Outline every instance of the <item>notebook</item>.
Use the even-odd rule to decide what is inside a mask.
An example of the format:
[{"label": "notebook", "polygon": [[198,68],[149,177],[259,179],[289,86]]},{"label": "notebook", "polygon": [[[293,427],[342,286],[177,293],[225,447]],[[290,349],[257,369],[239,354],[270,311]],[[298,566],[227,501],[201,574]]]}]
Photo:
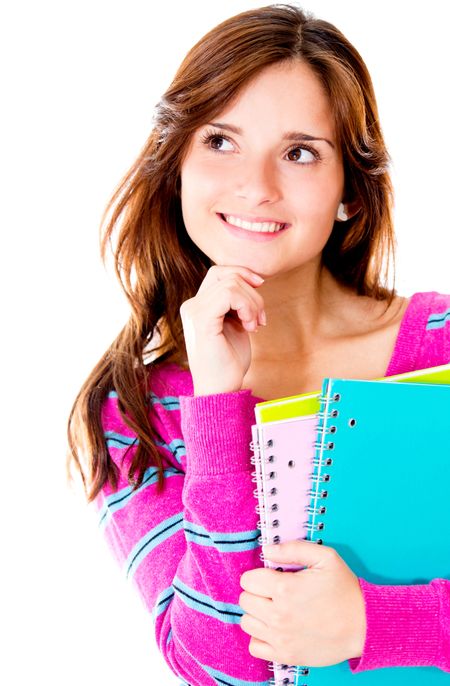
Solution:
[{"label": "notebook", "polygon": [[[438,498],[437,483],[444,494],[450,492],[450,449],[446,443],[450,425],[450,385],[325,379],[318,415],[254,425],[253,433],[256,491],[260,516],[261,542],[281,542],[298,538],[308,538],[334,547],[356,574],[374,583],[387,584],[405,584],[424,583],[435,577],[450,578],[450,546],[443,545],[450,529],[450,509],[447,497]],[[315,668],[274,665],[275,683],[314,686],[329,686],[350,683],[394,685],[450,684],[450,675],[432,667],[394,668],[351,674],[347,661],[331,667]],[[430,498],[432,498],[432,520],[430,516]],[[278,567],[265,560],[266,566]]]}]

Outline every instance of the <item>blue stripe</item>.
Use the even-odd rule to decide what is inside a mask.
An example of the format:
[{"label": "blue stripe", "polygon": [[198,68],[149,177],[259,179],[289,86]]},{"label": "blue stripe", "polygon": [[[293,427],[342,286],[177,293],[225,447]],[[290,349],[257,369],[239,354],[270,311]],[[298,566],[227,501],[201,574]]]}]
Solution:
[{"label": "blue stripe", "polygon": [[104,434],[108,447],[121,448],[127,447],[140,444],[137,437],[128,436],[112,431],[105,431]]},{"label": "blue stripe", "polygon": [[160,397],[156,396],[153,392],[150,392],[150,398],[152,405],[160,404],[167,410],[179,410],[180,408],[179,398],[175,396],[166,396]]},{"label": "blue stripe", "polygon": [[241,606],[216,600],[189,587],[176,578],[173,583],[173,587],[177,595],[184,604],[193,609],[201,613],[215,618],[224,623],[231,624],[239,624],[243,613]]},{"label": "blue stripe", "polygon": [[181,439],[174,439],[168,444],[164,442],[156,441],[156,445],[164,448],[170,452],[176,458],[177,462],[181,464],[181,457],[186,455],[185,442]]},{"label": "blue stripe", "polygon": [[204,527],[185,520],[184,525],[186,540],[207,547],[214,547],[221,552],[241,552],[255,549],[260,547],[258,540],[261,533],[258,529],[248,531],[228,533],[222,532],[208,532]]},{"label": "blue stripe", "polygon": [[[167,396],[159,397],[151,391],[149,395],[150,400],[153,405],[161,404],[165,409],[170,410],[178,410],[180,407],[179,398],[175,396]],[[115,391],[110,391],[106,397],[113,399],[118,399],[118,393]]]},{"label": "blue stripe", "polygon": [[125,575],[130,578],[134,575],[138,567],[144,558],[154,549],[160,544],[178,532],[183,530],[183,514],[179,513],[164,520],[141,538],[135,545],[126,559],[124,566]]},{"label": "blue stripe", "polygon": [[450,308],[445,311],[446,312],[431,314],[429,317],[428,322],[426,328],[426,330],[443,328],[448,321],[450,321]]},{"label": "blue stripe", "polygon": [[[158,482],[158,470],[154,467],[150,467],[144,473],[142,484],[134,492],[132,486],[125,487],[106,497],[103,505],[98,515],[99,519],[99,526],[102,530],[107,524],[111,518],[113,513],[125,507],[133,497],[144,489]],[[168,468],[163,471],[164,477],[181,476],[185,477],[183,472],[174,468]]]},{"label": "blue stripe", "polygon": [[167,608],[174,596],[174,590],[172,586],[170,586],[162,591],[158,596],[155,604],[151,613],[152,620],[155,622],[158,616],[162,614]]}]

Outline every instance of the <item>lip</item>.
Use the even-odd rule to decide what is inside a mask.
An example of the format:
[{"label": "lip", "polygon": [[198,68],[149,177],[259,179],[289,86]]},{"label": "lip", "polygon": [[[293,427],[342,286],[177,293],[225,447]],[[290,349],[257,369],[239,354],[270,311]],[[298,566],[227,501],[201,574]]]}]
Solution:
[{"label": "lip", "polygon": [[[217,213],[217,215],[223,225],[227,230],[230,233],[235,237],[256,242],[264,242],[274,240],[286,232],[289,228],[291,224],[287,224],[284,228],[274,232],[256,232],[243,229],[239,227],[235,227],[224,220],[221,213]],[[232,216],[239,217],[242,215],[229,215]],[[257,221],[254,217],[252,221]],[[264,221],[270,221],[269,219]]]}]

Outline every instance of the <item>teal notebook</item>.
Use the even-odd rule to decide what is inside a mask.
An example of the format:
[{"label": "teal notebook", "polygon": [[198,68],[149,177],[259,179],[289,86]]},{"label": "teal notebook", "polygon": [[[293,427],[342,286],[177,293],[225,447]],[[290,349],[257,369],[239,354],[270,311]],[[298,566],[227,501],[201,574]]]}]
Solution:
[{"label": "teal notebook", "polygon": [[[311,513],[307,525],[307,538],[334,547],[357,575],[376,584],[423,584],[437,577],[450,579],[450,386],[421,384],[325,379],[322,390],[314,468],[312,478]],[[450,674],[433,667],[406,667],[386,668],[353,674],[346,661],[330,667],[296,668],[295,686],[343,686],[348,683],[357,686],[419,686],[450,685]]]},{"label": "teal notebook", "polygon": [[[437,577],[450,579],[450,385],[440,385],[325,379],[323,384],[312,482],[310,515],[307,524],[307,538],[334,547],[357,575],[375,584],[424,584]],[[407,667],[387,668],[352,674],[347,661],[330,667],[295,667],[294,686],[344,686],[349,683],[358,686],[450,686],[450,674],[433,667]],[[292,683],[292,673],[290,668],[287,683]]]}]

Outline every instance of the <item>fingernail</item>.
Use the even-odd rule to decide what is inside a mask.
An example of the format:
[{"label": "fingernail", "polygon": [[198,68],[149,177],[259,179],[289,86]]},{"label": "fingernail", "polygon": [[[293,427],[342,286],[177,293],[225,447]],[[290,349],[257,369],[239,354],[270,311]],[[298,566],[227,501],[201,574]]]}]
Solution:
[{"label": "fingernail", "polygon": [[267,319],[266,315],[265,310],[261,310],[260,315],[260,321],[262,325],[266,326],[267,324]]},{"label": "fingernail", "polygon": [[262,284],[264,281],[264,279],[257,274],[253,273],[252,274],[252,279],[257,283]]}]

